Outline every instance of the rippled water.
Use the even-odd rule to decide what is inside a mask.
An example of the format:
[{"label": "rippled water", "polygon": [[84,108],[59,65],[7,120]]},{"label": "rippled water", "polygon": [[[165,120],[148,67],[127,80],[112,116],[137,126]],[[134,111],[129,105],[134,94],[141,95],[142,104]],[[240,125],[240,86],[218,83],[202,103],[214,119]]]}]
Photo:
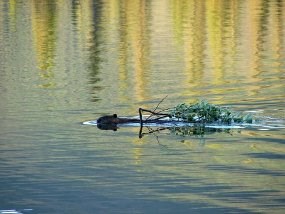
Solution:
[{"label": "rippled water", "polygon": [[[193,213],[283,213],[285,208],[285,134],[284,130],[285,110],[285,1],[215,1],[137,1],[84,0],[70,1],[40,0],[15,1],[0,1],[0,213]],[[122,116],[136,116],[139,107],[153,109],[167,95],[159,107],[168,108],[180,103],[191,103],[204,98],[211,103],[228,106],[240,112],[250,111],[265,119],[269,124],[278,128],[255,128],[231,129],[227,131],[210,131],[198,136],[189,131],[189,135],[181,135],[181,131],[166,129],[139,137],[139,127],[122,127],[116,131],[100,130],[93,126],[81,125],[85,121],[94,120],[102,115],[116,113]],[[153,132],[145,127],[143,132]]]}]

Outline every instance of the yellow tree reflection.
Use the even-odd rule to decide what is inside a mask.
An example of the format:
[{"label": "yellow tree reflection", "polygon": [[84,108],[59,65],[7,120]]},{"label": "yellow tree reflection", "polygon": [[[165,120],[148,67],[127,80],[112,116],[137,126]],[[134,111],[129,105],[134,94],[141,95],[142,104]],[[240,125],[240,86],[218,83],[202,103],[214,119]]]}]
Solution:
[{"label": "yellow tree reflection", "polygon": [[45,87],[51,87],[55,85],[53,80],[54,74],[52,69],[56,63],[54,61],[56,45],[56,35],[57,19],[57,15],[56,0],[32,0],[32,27],[34,38],[36,53],[37,53],[38,65],[42,79],[47,82],[40,86]]},{"label": "yellow tree reflection", "polygon": [[[122,16],[120,20],[120,25],[123,27],[120,31],[120,63],[121,71],[125,70],[126,66],[125,63],[127,63],[128,59],[133,62],[134,70],[133,78],[134,82],[133,83],[136,97],[138,101],[145,100],[145,92],[147,89],[147,77],[149,62],[149,36],[147,20],[148,20],[148,15],[146,11],[147,1],[134,0],[136,1],[126,1],[121,5],[120,12]],[[124,78],[125,75],[120,76],[123,77],[122,81],[125,81]],[[130,53],[126,52],[128,49]],[[128,44],[131,46],[128,48]]]}]

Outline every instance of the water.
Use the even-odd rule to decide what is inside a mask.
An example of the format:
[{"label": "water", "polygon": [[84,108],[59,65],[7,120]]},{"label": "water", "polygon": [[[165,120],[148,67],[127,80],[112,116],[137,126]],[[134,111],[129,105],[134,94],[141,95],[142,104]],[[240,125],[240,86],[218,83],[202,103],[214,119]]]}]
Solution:
[{"label": "water", "polygon": [[0,6],[0,192],[0,213],[209,213],[284,213],[285,204],[285,134],[283,128],[267,129],[252,128],[234,129],[227,132],[209,132],[202,136],[192,135],[183,136],[165,129],[139,138],[139,127],[123,127],[115,131],[100,130],[93,126],[81,125],[85,121],[94,120],[102,115],[116,113],[122,116],[136,116],[139,107],[152,109],[167,95],[160,107],[165,108],[184,102],[189,103],[205,98],[211,103],[229,106],[238,111],[253,111],[265,118],[270,118],[270,124],[284,126],[285,112],[285,36],[285,1],[108,1],[59,1],[51,0],[31,1],[1,1]]}]

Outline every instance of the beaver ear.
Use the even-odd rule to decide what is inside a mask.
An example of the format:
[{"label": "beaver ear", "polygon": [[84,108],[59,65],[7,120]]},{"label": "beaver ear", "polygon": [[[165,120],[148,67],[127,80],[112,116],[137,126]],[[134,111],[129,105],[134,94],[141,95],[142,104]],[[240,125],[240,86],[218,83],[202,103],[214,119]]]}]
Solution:
[{"label": "beaver ear", "polygon": [[117,114],[113,114],[113,117],[116,118],[117,118]]}]

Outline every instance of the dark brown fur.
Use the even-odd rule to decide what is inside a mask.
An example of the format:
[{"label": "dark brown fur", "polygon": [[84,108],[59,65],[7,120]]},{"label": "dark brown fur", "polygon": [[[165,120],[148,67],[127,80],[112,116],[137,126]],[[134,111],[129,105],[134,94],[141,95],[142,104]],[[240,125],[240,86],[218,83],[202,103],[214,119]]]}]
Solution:
[{"label": "dark brown fur", "polygon": [[114,115],[109,115],[100,117],[97,121],[97,124],[117,124],[133,122],[141,122],[139,121],[141,120],[137,119],[121,118],[117,117],[117,114],[112,114]]}]

